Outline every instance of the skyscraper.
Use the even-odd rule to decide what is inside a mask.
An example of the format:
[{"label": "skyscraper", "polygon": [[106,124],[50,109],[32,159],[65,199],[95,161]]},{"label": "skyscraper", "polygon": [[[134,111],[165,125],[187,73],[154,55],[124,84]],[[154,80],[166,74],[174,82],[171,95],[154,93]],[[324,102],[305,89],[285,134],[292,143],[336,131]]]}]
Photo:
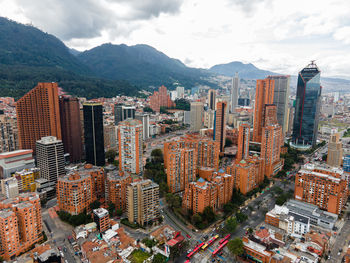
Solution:
[{"label": "skyscraper", "polygon": [[208,92],[208,108],[212,110],[215,110],[216,108],[216,90],[210,89]]},{"label": "skyscraper", "polygon": [[231,96],[231,108],[230,112],[233,113],[234,113],[237,106],[238,106],[239,88],[240,81],[239,78],[238,74],[236,71],[235,77],[232,78]]},{"label": "skyscraper", "polygon": [[295,146],[311,147],[315,145],[317,140],[318,122],[319,122],[320,106],[321,91],[322,89],[320,85],[320,71],[315,63],[312,61],[310,64],[300,71],[298,76],[296,100],[295,112],[293,128],[292,141]]},{"label": "skyscraper", "polygon": [[50,182],[56,185],[58,177],[65,176],[65,170],[64,151],[63,144],[61,140],[57,140],[57,138],[52,136],[48,136],[41,139],[37,141],[36,145],[37,151],[37,165],[40,170],[40,177],[46,179]]},{"label": "skyscraper", "polygon": [[145,140],[149,138],[150,137],[149,132],[149,114],[145,113],[141,113],[137,112],[135,116],[136,119],[141,121],[143,126],[143,140]]},{"label": "skyscraper", "polygon": [[92,102],[88,102],[83,105],[84,121],[84,128],[85,148],[86,162],[98,166],[103,166],[105,163],[104,142],[103,127],[103,113],[102,104]]},{"label": "skyscraper", "polygon": [[83,149],[81,137],[82,137],[82,130],[80,116],[80,109],[79,102],[78,98],[68,97],[63,96],[59,98],[60,116],[62,135],[62,139],[65,153],[70,153],[70,161],[74,163],[79,161],[82,159],[82,155]]},{"label": "skyscraper", "polygon": [[58,93],[58,87],[57,83],[39,83],[36,87],[30,91],[17,101],[16,106],[18,127],[19,145],[20,149],[33,149],[35,155],[35,147],[36,141],[46,136],[54,136],[61,140],[61,130],[60,117]]},{"label": "skyscraper", "polygon": [[184,90],[185,92],[184,88],[185,87],[179,86],[176,88],[177,98],[184,98]]},{"label": "skyscraper", "polygon": [[120,122],[125,120],[129,118],[134,119],[135,117],[136,107],[134,106],[124,105],[120,104],[116,104],[114,110],[115,119],[115,123],[116,125]]},{"label": "skyscraper", "polygon": [[141,174],[143,167],[142,163],[143,147],[143,140],[142,123],[138,120],[128,119],[119,123],[118,128],[119,157],[119,170],[133,174]]},{"label": "skyscraper", "polygon": [[203,119],[204,115],[203,108],[203,103],[201,102],[192,102],[191,105],[190,116],[191,114],[191,122],[190,127],[192,132],[199,132],[199,130],[203,128]]},{"label": "skyscraper", "polygon": [[286,75],[285,76],[281,75],[282,76],[270,76],[267,78],[274,80],[275,84],[274,89],[273,104],[275,104],[277,108],[277,119],[278,123],[282,126],[282,129],[284,136],[287,131],[288,125],[288,110],[289,104],[290,82],[290,76]]},{"label": "skyscraper", "polygon": [[345,172],[349,172],[350,174],[350,155],[348,155],[344,157],[343,166],[343,168]]},{"label": "skyscraper", "polygon": [[249,150],[250,130],[250,126],[247,124],[241,124],[239,127],[238,144],[238,148],[237,153],[236,162],[240,162],[243,159],[247,159],[249,155]]},{"label": "skyscraper", "polygon": [[273,102],[274,90],[274,80],[272,79],[267,79],[269,78],[261,80],[257,80],[256,88],[255,101],[254,115],[253,132],[253,141],[256,142],[261,143],[262,135],[262,131],[264,116],[264,110],[265,104],[272,104]]},{"label": "skyscraper", "polygon": [[220,142],[220,152],[223,152],[224,150],[226,134],[226,116],[227,104],[224,100],[223,102],[219,102],[218,101],[216,109],[217,108],[215,116],[214,136],[214,140]]},{"label": "skyscraper", "polygon": [[328,147],[327,164],[334,167],[339,167],[341,166],[343,153],[342,142],[340,138],[340,134],[338,133],[332,133],[330,136],[330,141],[329,139]]}]

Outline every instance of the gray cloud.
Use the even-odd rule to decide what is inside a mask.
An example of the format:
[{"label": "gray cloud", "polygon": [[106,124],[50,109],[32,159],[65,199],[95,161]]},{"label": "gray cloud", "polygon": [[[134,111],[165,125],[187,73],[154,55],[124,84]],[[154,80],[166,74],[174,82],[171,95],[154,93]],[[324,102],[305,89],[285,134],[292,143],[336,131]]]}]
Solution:
[{"label": "gray cloud", "polygon": [[239,7],[247,14],[252,14],[254,11],[257,5],[257,4],[262,3],[270,3],[271,5],[272,0],[227,0],[231,3]]}]

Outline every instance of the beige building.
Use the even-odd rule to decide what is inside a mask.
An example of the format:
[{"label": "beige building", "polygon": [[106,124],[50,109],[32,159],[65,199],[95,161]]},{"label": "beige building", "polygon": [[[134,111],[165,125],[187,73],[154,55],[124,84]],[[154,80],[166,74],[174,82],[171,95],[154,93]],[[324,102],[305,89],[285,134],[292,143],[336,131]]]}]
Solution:
[{"label": "beige building", "polygon": [[343,152],[341,139],[340,138],[340,134],[338,133],[332,133],[330,136],[328,147],[327,164],[333,167],[340,167],[341,165]]},{"label": "beige building", "polygon": [[204,107],[202,102],[193,102],[191,103],[190,118],[190,127],[192,132],[199,132],[199,130],[203,128],[203,119],[204,115],[203,111]]},{"label": "beige building", "polygon": [[4,114],[0,114],[0,152],[7,152],[14,151],[19,149],[18,137],[17,120],[14,118],[9,117]]},{"label": "beige building", "polygon": [[214,126],[215,115],[215,111],[213,110],[208,110],[204,112],[204,126],[210,129],[212,129]]},{"label": "beige building", "polygon": [[136,223],[140,225],[145,225],[150,224],[154,221],[160,216],[159,209],[159,184],[154,183],[150,180],[143,180],[141,181],[133,182],[127,186],[127,214],[129,222]]},{"label": "beige building", "polygon": [[18,196],[19,194],[18,182],[17,182],[16,178],[10,177],[12,178],[7,178],[0,181],[1,189],[1,193],[7,198],[14,198]]}]

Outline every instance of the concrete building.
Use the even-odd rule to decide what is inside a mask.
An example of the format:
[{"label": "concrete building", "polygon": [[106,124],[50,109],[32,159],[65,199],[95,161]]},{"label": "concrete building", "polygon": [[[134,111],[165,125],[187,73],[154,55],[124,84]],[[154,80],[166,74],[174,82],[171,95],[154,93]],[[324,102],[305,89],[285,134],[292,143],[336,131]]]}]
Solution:
[{"label": "concrete building", "polygon": [[240,162],[243,159],[247,159],[249,155],[249,150],[250,130],[250,126],[247,124],[241,124],[239,127],[238,144],[238,148],[236,156],[236,162]]},{"label": "concrete building", "polygon": [[154,111],[156,112],[160,112],[160,107],[171,108],[175,107],[175,103],[172,101],[170,97],[167,93],[167,89],[165,86],[161,86],[158,91],[154,91],[153,95],[149,97],[150,108]]},{"label": "concrete building", "polygon": [[106,193],[105,195],[107,203],[112,202],[115,206],[116,209],[122,209],[124,212],[126,209],[126,195],[127,187],[132,181],[132,177],[127,173],[117,171],[113,171],[107,174],[106,185]]},{"label": "concrete building", "polygon": [[237,71],[235,75],[232,79],[231,91],[230,110],[231,113],[234,113],[238,105],[239,89],[240,82],[239,77]]},{"label": "concrete building", "polygon": [[143,134],[143,140],[147,140],[150,136],[149,127],[150,126],[149,121],[149,114],[145,113],[140,113],[138,111],[135,115],[135,119],[140,120],[142,122],[143,128],[142,130]]},{"label": "concrete building", "polygon": [[40,169],[38,168],[32,168],[30,169],[25,169],[21,171],[17,171],[13,176],[17,180],[18,184],[18,188],[19,192],[33,192],[36,190],[36,186],[35,181],[36,179],[40,178]]},{"label": "concrete building", "polygon": [[225,143],[226,135],[226,128],[227,108],[227,104],[224,100],[223,102],[218,102],[216,108],[215,120],[214,133],[214,140],[219,142],[220,144],[220,152],[224,152]]},{"label": "concrete building", "polygon": [[179,86],[177,87],[176,88],[177,98],[184,98],[185,91],[184,87],[180,86]]},{"label": "concrete building", "polygon": [[328,147],[327,164],[333,167],[340,167],[342,162],[343,153],[342,142],[339,133],[332,133],[329,140]]},{"label": "concrete building", "polygon": [[112,123],[108,123],[110,124],[104,124],[103,127],[104,141],[105,151],[112,150],[113,150],[117,151],[118,147],[117,132],[117,126],[116,126]]},{"label": "concrete building", "polygon": [[191,102],[190,119],[190,127],[192,132],[199,132],[203,127],[204,108],[204,106],[202,102]]},{"label": "concrete building", "polygon": [[20,170],[34,168],[35,166],[35,161],[33,158],[33,150],[18,150],[10,152],[0,153],[0,178],[6,178],[11,177],[11,175]]},{"label": "concrete building", "polygon": [[119,123],[118,128],[119,155],[119,170],[122,171],[133,174],[140,174],[143,169],[142,161],[143,151],[143,126],[141,121],[137,120],[128,119]]},{"label": "concrete building", "polygon": [[18,183],[16,179],[12,177],[11,177],[9,178],[8,178],[0,180],[1,188],[1,193],[7,198],[14,198],[18,196],[19,194],[19,190]]},{"label": "concrete building", "polygon": [[49,137],[44,137],[37,141],[36,145],[37,151],[37,165],[40,170],[40,177],[48,180],[51,182],[56,184],[58,177],[65,175],[64,147],[62,141],[57,139],[58,138],[51,136],[47,136]]},{"label": "concrete building", "polygon": [[109,213],[107,209],[103,208],[93,209],[93,218],[95,223],[96,223],[98,231],[101,233],[106,231],[110,228],[110,224]]},{"label": "concrete building", "polygon": [[343,168],[345,172],[350,172],[350,155],[348,155],[344,157],[343,164]]},{"label": "concrete building", "polygon": [[215,111],[213,110],[208,110],[204,112],[204,126],[207,128],[212,129],[214,128],[215,120]]},{"label": "concrete building", "polygon": [[159,184],[154,183],[150,180],[140,180],[142,181],[133,182],[127,186],[127,214],[129,222],[137,223],[142,226],[146,225],[151,224],[160,217],[159,208]]},{"label": "concrete building", "polygon": [[216,108],[216,90],[210,89],[208,92],[208,107],[210,110],[214,110],[215,112]]},{"label": "concrete building", "polygon": [[0,152],[7,152],[14,151],[19,149],[18,132],[17,124],[17,120],[18,119],[7,116],[2,112],[4,111],[0,111]]},{"label": "concrete building", "polygon": [[191,125],[191,111],[184,111],[184,124],[187,125]]},{"label": "concrete building", "polygon": [[119,123],[120,122],[130,118],[131,119],[135,119],[136,107],[134,106],[118,104],[116,104],[114,108],[115,124],[118,125]]}]

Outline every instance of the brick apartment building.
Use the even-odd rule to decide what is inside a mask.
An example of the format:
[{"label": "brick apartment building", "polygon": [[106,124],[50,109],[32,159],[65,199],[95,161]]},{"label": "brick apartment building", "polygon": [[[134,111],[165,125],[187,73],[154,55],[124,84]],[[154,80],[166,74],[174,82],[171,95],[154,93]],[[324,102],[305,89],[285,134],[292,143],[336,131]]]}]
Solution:
[{"label": "brick apartment building", "polygon": [[150,107],[153,111],[158,112],[160,112],[160,107],[171,108],[175,107],[175,103],[172,101],[170,97],[167,93],[167,89],[165,86],[161,86],[158,91],[154,91],[153,95],[149,97],[149,101]]},{"label": "brick apartment building", "polygon": [[130,174],[118,171],[113,171],[107,174],[106,185],[106,195],[105,193],[107,203],[112,202],[115,206],[116,209],[122,209],[124,212],[126,209],[126,198],[127,186],[132,182],[132,178]]}]

